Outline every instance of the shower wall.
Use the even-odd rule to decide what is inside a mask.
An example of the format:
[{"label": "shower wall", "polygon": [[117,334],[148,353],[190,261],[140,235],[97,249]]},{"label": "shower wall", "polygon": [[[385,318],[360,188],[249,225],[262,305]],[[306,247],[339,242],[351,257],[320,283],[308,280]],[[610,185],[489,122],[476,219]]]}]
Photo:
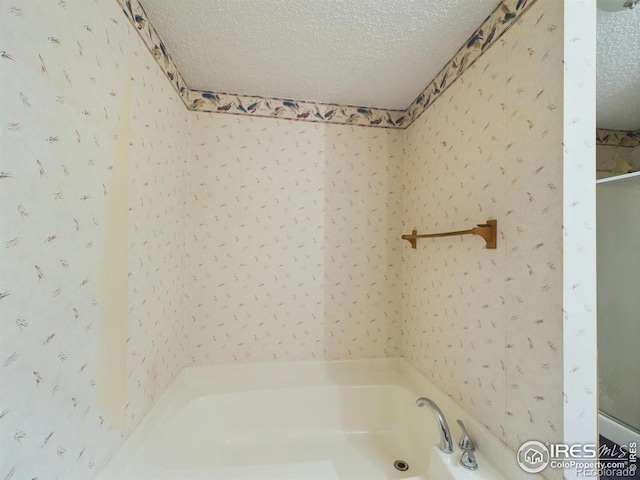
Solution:
[{"label": "shower wall", "polygon": [[343,359],[397,356],[401,321],[400,278],[401,164],[403,131],[209,114],[194,114],[190,118],[188,276],[190,355],[192,364],[325,359]]},{"label": "shower wall", "polygon": [[539,0],[525,16],[451,86],[406,132],[404,170],[404,230],[408,233],[414,228],[426,233],[469,228],[490,219],[498,219],[498,249],[486,250],[480,237],[459,237],[419,240],[417,251],[405,244],[403,255],[403,355],[514,450],[528,439],[560,440],[562,436],[562,225],[563,17],[562,2]]},{"label": "shower wall", "polygon": [[[103,359],[98,358],[103,333],[125,325],[126,370],[117,371],[126,390],[125,433],[131,431],[184,362],[184,275],[186,196],[187,111],[115,2],[61,1],[0,3],[3,87],[0,110],[0,142],[2,149],[0,188],[0,266],[0,303],[2,327],[0,342],[0,464],[0,478],[92,478],[123,440],[123,434],[106,415],[97,392],[96,371],[100,361],[109,361],[109,351]],[[116,161],[121,112],[130,111],[128,155],[118,158],[127,167],[122,172],[129,186],[128,239],[123,255],[112,257],[105,242],[105,208],[113,185],[112,168]],[[128,318],[102,318],[100,263],[124,263]],[[131,92],[130,101],[125,97],[128,84]]]}]

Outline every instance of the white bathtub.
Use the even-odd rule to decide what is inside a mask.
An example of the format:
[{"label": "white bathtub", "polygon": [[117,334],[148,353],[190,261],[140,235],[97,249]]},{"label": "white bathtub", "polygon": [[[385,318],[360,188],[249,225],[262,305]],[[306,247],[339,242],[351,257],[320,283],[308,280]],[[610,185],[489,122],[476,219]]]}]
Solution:
[{"label": "white bathtub", "polygon": [[[298,366],[291,367],[275,366],[220,369],[188,369],[182,373],[98,477],[98,479],[271,479],[275,480],[332,479],[447,479],[452,478],[497,479],[501,478],[480,452],[478,460],[482,468],[474,473],[457,465],[460,454],[443,455],[433,446],[439,443],[435,419],[428,409],[415,407],[415,399],[422,394],[399,372],[358,373],[328,372],[326,366]],[[403,472],[393,468],[397,459],[409,464],[409,469]],[[449,418],[450,427],[455,425],[455,418]]]},{"label": "white bathtub", "polygon": [[629,426],[624,424],[612,417],[601,411],[599,413],[599,434],[620,445],[628,446],[629,444],[634,443],[640,446],[640,434]]}]

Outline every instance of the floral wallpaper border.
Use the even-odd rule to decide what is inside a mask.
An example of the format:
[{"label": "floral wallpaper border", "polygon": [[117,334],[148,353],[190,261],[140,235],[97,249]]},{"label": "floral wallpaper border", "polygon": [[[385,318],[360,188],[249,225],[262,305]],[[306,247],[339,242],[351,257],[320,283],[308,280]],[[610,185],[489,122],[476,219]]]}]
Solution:
[{"label": "floral wallpaper border", "polygon": [[417,118],[465,71],[492,45],[499,39],[536,0],[503,0],[406,110],[389,110],[357,106],[328,104],[289,99],[239,95],[210,91],[190,90],[182,77],[147,15],[139,0],[116,0],[121,7],[188,108],[193,111],[245,115],[293,120],[388,128],[406,128]]},{"label": "floral wallpaper border", "polygon": [[292,120],[310,121],[327,123],[388,128],[403,128],[407,126],[406,112],[402,110],[393,110],[345,105],[327,104],[289,99],[244,96],[208,91],[190,90],[191,101],[190,110],[205,112],[238,114]]},{"label": "floral wallpaper border", "polygon": [[633,147],[640,146],[640,130],[630,131],[603,129],[596,129],[596,144],[599,145]]}]

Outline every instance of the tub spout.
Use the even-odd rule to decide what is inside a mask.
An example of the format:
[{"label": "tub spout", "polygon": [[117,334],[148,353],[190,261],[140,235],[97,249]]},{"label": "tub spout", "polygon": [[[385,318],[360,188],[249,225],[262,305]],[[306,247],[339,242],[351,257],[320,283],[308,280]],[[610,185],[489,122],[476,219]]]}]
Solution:
[{"label": "tub spout", "polygon": [[437,422],[440,435],[440,445],[439,447],[441,451],[447,454],[453,453],[453,444],[451,434],[446,420],[440,408],[431,400],[425,397],[421,397],[416,400],[416,404],[419,408],[428,405],[433,412]]}]

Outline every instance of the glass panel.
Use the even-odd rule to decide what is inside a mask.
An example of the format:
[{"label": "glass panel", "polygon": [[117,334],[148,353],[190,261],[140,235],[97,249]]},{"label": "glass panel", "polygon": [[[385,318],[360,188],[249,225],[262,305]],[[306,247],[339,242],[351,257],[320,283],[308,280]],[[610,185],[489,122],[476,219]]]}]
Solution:
[{"label": "glass panel", "polygon": [[633,174],[597,183],[597,247],[598,293],[599,405],[600,410],[640,431],[640,213],[640,175]]}]

